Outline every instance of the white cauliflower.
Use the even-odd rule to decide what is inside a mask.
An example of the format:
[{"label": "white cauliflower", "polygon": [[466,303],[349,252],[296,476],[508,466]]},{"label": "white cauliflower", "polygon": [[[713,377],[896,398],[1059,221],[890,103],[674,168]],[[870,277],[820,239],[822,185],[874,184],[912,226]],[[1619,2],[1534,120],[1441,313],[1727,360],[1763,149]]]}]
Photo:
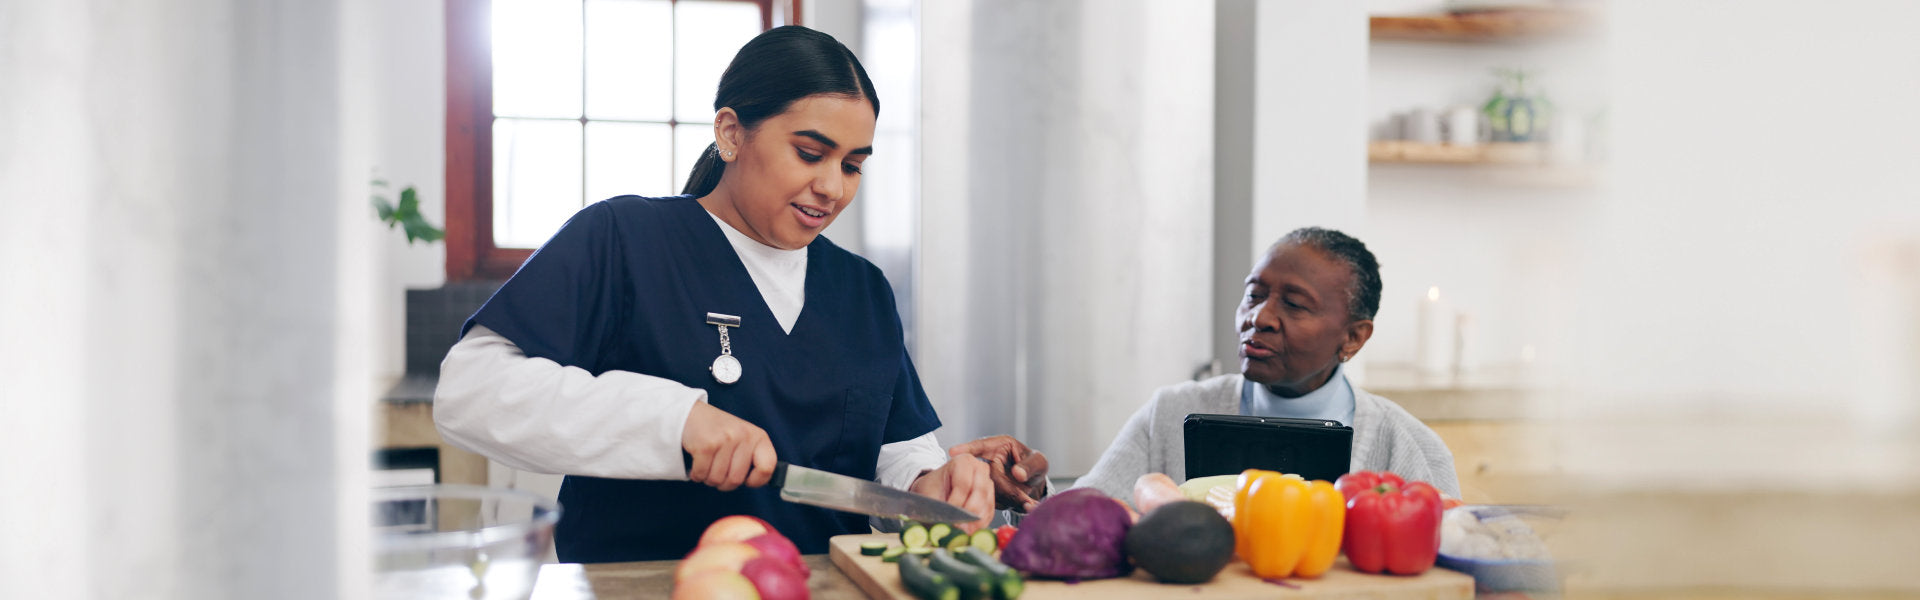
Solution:
[{"label": "white cauliflower", "polygon": [[1520,517],[1510,514],[1494,514],[1482,519],[1468,505],[1448,510],[1443,516],[1440,552],[1449,556],[1480,560],[1521,560],[1546,561],[1552,558],[1537,535]]}]

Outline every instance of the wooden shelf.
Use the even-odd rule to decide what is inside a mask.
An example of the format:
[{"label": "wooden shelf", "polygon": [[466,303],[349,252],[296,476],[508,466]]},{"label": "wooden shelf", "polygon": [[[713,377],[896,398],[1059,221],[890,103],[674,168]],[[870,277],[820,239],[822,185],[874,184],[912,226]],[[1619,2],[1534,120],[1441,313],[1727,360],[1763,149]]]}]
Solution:
[{"label": "wooden shelf", "polygon": [[1375,141],[1368,144],[1369,162],[1377,163],[1490,165],[1541,165],[1546,155],[1544,145],[1531,143],[1495,143],[1467,146],[1399,141]]},{"label": "wooden shelf", "polygon": [[1588,11],[1569,9],[1514,9],[1505,10],[1436,15],[1402,16],[1374,16],[1369,20],[1372,40],[1386,40],[1476,43],[1529,40],[1569,35],[1588,28],[1594,20]]},{"label": "wooden shelf", "polygon": [[1601,182],[1601,172],[1598,166],[1549,163],[1544,145],[1527,143],[1496,143],[1473,146],[1459,146],[1398,141],[1369,142],[1368,151],[1371,165],[1388,166],[1406,165],[1410,168],[1451,168],[1469,169],[1486,182],[1497,185],[1560,188],[1592,188]]}]

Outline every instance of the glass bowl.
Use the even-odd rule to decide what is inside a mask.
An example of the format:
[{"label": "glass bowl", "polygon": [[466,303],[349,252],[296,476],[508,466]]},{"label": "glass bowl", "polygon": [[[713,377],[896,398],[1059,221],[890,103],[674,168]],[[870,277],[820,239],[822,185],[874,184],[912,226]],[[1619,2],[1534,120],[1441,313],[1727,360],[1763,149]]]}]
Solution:
[{"label": "glass bowl", "polygon": [[462,485],[435,485],[383,488],[372,490],[374,567],[373,580],[374,598],[470,598],[476,600],[525,600],[530,597],[541,563],[552,544],[554,528],[562,512],[557,502],[527,492]]},{"label": "glass bowl", "polygon": [[[1566,511],[1557,507],[1514,505],[1467,505],[1450,509],[1443,521],[1443,542],[1435,565],[1471,575],[1476,581],[1476,592],[1557,592],[1560,586],[1559,566],[1544,543],[1557,529]],[[1469,534],[1485,539],[1467,540],[1462,536]]]}]

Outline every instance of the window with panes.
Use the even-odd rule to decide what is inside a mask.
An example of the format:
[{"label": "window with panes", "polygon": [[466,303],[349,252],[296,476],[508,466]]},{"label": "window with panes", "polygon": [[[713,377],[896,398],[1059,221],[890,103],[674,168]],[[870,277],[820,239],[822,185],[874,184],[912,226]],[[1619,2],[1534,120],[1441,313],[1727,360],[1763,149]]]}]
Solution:
[{"label": "window with panes", "polygon": [[618,195],[666,196],[679,193],[695,161],[712,141],[713,98],[719,77],[738,49],[754,36],[796,11],[793,0],[778,3],[784,18],[776,19],[775,1],[760,0],[448,0],[448,279],[503,279],[583,205]]}]

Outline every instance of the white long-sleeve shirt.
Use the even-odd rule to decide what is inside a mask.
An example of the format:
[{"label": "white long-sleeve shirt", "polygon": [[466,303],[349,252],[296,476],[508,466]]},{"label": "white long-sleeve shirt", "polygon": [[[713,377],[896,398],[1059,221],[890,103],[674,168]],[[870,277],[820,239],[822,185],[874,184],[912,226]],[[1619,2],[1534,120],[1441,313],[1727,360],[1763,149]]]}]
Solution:
[{"label": "white long-sleeve shirt", "polygon": [[[706,392],[666,378],[615,370],[596,376],[583,369],[525,355],[511,340],[477,324],[447,353],[435,395],[434,420],[444,440],[518,470],[629,479],[687,479],[682,457],[682,431],[694,403],[707,401]],[[789,330],[803,307],[807,250],[782,250],[759,244],[723,222],[719,223],[783,330]],[[876,465],[876,480],[891,487],[905,490],[922,472],[942,466],[948,457],[931,432],[913,439],[882,445]]]}]

